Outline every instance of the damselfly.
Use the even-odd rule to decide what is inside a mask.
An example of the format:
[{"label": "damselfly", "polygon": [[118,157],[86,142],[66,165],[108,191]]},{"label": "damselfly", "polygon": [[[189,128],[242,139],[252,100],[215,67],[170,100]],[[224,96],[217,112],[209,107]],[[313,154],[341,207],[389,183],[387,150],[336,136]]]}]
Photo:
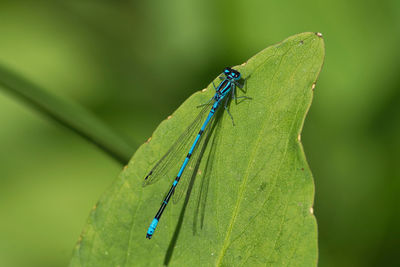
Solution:
[{"label": "damselfly", "polygon": [[[175,166],[171,166],[172,159],[177,156],[177,152],[183,147],[182,142],[184,136],[191,136],[190,133],[196,130],[196,126],[203,121],[203,118],[207,111],[211,107],[209,112],[193,142],[186,156],[170,189],[166,195],[159,209],[149,227],[147,233],[146,238],[151,239],[159,221],[164,211],[172,196],[174,195],[174,202],[176,202],[183,194],[186,188],[182,183],[178,186],[179,181],[180,181],[189,162],[203,138],[202,137],[203,133],[208,130],[216,112],[224,101],[224,107],[232,120],[234,126],[233,116],[230,113],[227,105],[230,99],[249,98],[245,96],[237,97],[235,95],[235,90],[236,86],[242,89],[242,84],[239,83],[241,76],[240,72],[231,68],[226,67],[220,77],[221,81],[217,88],[213,83],[216,93],[208,102],[199,106],[204,106],[202,110],[191,125],[187,129],[160,160],[156,164],[151,170],[145,178],[143,185],[144,186],[151,184],[166,176],[164,171]],[[178,188],[183,188],[177,192],[176,192]],[[185,177],[190,176],[185,173]]]}]

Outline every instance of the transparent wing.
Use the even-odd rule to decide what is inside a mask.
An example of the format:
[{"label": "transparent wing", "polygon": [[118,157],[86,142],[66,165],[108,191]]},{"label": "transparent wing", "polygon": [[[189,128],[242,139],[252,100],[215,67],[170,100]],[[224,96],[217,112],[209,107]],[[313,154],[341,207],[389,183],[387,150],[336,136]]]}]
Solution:
[{"label": "transparent wing", "polygon": [[199,166],[206,147],[209,140],[210,134],[212,131],[214,119],[215,116],[213,116],[206,128],[202,136],[191,157],[189,162],[184,171],[175,190],[173,197],[173,203],[175,204],[179,202],[183,195],[187,192],[187,188],[189,184],[193,185],[194,179],[197,175]]},{"label": "transparent wing", "polygon": [[200,112],[194,120],[188,127],[177,139],[170,148],[161,158],[148,173],[143,182],[143,186],[145,186],[156,183],[158,181],[162,178],[168,176],[172,179],[178,174],[179,168],[187,154],[192,143],[199,130],[202,123],[205,119],[209,112],[214,101],[209,101],[201,110]]}]

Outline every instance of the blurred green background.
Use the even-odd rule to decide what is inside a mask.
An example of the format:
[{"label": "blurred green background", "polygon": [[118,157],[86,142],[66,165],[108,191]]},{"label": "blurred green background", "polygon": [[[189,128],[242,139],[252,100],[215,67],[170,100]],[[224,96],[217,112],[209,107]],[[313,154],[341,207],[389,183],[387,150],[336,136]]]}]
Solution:
[{"label": "blurred green background", "polygon": [[[0,62],[55,95],[71,99],[86,107],[136,147],[145,141],[160,122],[170,114],[191,94],[203,88],[227,66],[240,64],[259,51],[294,34],[306,31],[322,32],[326,43],[326,61],[315,90],[314,101],[306,121],[302,137],[305,150],[316,183],[315,211],[319,229],[320,266],[394,266],[399,264],[400,216],[398,192],[400,188],[400,138],[400,1],[351,1],[341,0],[319,1],[241,1],[237,0],[223,1],[126,1],[118,0],[21,1],[1,0],[0,5]],[[66,266],[92,206],[113,181],[122,167],[118,162],[69,130],[43,116],[4,90],[0,90],[0,266]]]}]

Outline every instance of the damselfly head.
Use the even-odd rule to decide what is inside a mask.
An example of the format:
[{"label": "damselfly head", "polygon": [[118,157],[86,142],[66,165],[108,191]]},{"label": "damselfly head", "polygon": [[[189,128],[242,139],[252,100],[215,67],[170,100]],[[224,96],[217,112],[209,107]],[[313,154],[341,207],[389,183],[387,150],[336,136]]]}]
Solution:
[{"label": "damselfly head", "polygon": [[238,80],[240,80],[241,76],[240,72],[229,67],[226,67],[224,70],[224,72],[225,76],[229,79]]}]

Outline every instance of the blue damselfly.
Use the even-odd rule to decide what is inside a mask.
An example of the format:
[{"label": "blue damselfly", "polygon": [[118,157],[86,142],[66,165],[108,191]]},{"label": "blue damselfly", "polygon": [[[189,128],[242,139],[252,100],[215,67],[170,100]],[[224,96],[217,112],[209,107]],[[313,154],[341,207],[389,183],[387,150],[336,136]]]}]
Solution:
[{"label": "blue damselfly", "polygon": [[227,106],[230,99],[246,98],[250,98],[245,96],[237,97],[235,95],[235,86],[242,88],[242,84],[239,83],[241,76],[240,72],[231,68],[226,67],[220,77],[221,81],[217,87],[214,84],[215,94],[207,103],[199,106],[204,106],[202,110],[194,121],[166,153],[156,164],[150,171],[144,180],[143,186],[151,184],[166,176],[164,171],[175,166],[171,166],[172,159],[176,156],[177,151],[180,151],[182,146],[182,137],[187,136],[192,132],[198,129],[196,126],[203,121],[204,116],[209,109],[209,112],[193,142],[179,170],[177,175],[163,201],[159,209],[149,227],[147,233],[146,238],[151,239],[159,221],[172,196],[178,200],[185,190],[186,187],[180,184],[181,189],[179,193],[175,192],[179,188],[178,184],[193,154],[198,147],[204,132],[210,128],[210,125],[214,118],[214,115],[223,102],[224,103],[224,107],[232,120],[233,125],[234,123],[233,118]]}]

